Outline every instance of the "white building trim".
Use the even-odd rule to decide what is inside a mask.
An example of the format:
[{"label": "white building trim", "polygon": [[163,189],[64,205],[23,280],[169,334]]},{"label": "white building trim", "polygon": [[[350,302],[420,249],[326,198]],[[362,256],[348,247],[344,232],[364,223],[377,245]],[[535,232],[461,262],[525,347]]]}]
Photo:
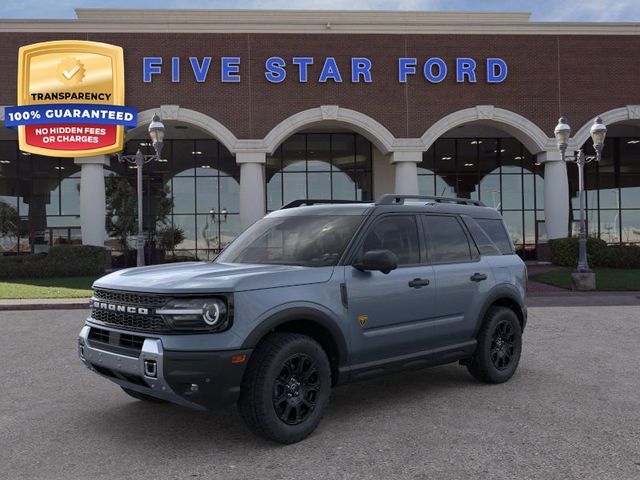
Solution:
[{"label": "white building trim", "polygon": [[283,141],[298,131],[323,123],[344,126],[362,135],[372,142],[384,155],[392,151],[396,140],[389,130],[377,121],[362,113],[335,105],[324,105],[319,107],[302,111],[287,118],[274,127],[264,138],[264,147],[268,153],[273,153]]},{"label": "white building trim", "polygon": [[[640,105],[627,105],[627,106],[614,109],[604,112],[599,115],[606,126],[620,122],[634,120],[640,125]],[[596,116],[584,124],[575,134],[572,139],[572,144],[568,147],[579,150],[590,137],[590,130]]]},{"label": "white building trim", "polygon": [[424,132],[421,138],[425,152],[439,138],[455,127],[470,123],[483,124],[496,127],[508,133],[523,143],[532,154],[555,148],[555,140],[549,137],[534,123],[517,113],[490,105],[480,105],[473,107],[456,111],[440,119]]},{"label": "white building trim", "polygon": [[163,121],[173,120],[190,124],[203,130],[211,135],[225,146],[230,152],[235,154],[238,140],[234,134],[220,122],[205,114],[175,105],[161,105],[159,108],[146,110],[138,113],[138,126],[126,133],[125,141],[132,139],[150,124],[154,114],[158,113]]}]

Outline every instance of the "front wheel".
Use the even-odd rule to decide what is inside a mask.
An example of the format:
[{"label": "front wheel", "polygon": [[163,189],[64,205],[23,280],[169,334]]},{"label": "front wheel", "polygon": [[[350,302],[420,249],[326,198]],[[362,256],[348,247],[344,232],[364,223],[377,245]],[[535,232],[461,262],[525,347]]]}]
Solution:
[{"label": "front wheel", "polygon": [[479,334],[477,348],[475,353],[467,367],[472,376],[478,380],[489,383],[503,383],[510,379],[516,371],[521,356],[522,344],[522,333],[520,324],[517,316],[511,309],[504,307],[491,307],[486,315]]},{"label": "front wheel", "polygon": [[313,339],[304,335],[284,332],[271,334],[262,341],[255,350],[242,383],[239,404],[240,413],[250,429],[257,435],[281,443],[288,444],[300,441],[312,433],[320,422],[327,406],[331,387],[331,374],[330,365],[326,354],[320,345]]}]

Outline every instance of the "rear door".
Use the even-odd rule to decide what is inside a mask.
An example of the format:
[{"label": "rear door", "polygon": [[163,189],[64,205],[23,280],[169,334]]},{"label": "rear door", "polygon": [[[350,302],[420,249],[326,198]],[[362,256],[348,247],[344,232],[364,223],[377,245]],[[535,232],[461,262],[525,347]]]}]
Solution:
[{"label": "rear door", "polygon": [[492,282],[492,270],[482,259],[460,218],[455,215],[422,215],[421,218],[426,235],[429,263],[433,266],[436,280],[437,314],[441,327],[438,340],[442,346],[467,341],[473,337],[479,308]]},{"label": "rear door", "polygon": [[351,341],[351,364],[363,366],[368,363],[428,349],[429,323],[436,314],[436,309],[433,267],[425,264],[423,244],[420,240],[420,229],[415,214],[391,214],[378,217],[364,233],[353,258],[357,259],[366,251],[380,249],[391,250],[398,258],[398,268],[387,274],[379,272],[362,272],[349,265],[345,267],[345,281],[348,300],[348,318]]}]

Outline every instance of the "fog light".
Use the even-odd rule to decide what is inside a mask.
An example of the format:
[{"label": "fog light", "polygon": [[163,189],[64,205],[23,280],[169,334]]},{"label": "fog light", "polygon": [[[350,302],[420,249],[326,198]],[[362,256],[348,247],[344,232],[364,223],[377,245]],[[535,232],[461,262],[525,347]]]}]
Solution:
[{"label": "fog light", "polygon": [[198,393],[199,389],[199,386],[196,384],[191,384],[190,388],[190,392],[193,393]]},{"label": "fog light", "polygon": [[155,360],[145,360],[144,363],[144,370],[145,376],[153,378],[156,378],[157,374],[157,365]]}]

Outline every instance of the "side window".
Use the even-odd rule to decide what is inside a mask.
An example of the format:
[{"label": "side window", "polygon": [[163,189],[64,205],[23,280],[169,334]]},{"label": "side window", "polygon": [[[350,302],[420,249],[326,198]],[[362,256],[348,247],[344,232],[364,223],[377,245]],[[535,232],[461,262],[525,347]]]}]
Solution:
[{"label": "side window", "polygon": [[477,222],[487,234],[503,254],[513,254],[513,246],[501,219],[476,219]]},{"label": "side window", "polygon": [[392,251],[398,258],[398,265],[416,264],[420,262],[419,245],[417,227],[416,221],[414,216],[408,216],[395,215],[384,217],[376,222],[371,230],[366,234],[360,254],[371,250],[386,249]]},{"label": "side window", "polygon": [[470,261],[472,257],[469,242],[461,224],[456,217],[447,216],[426,215],[422,217],[425,230],[428,237],[429,259],[430,263],[446,263],[465,262]]},{"label": "side window", "polygon": [[463,220],[467,227],[481,255],[502,255],[502,253],[492,240],[491,240],[487,234],[478,224],[473,218],[464,216]]}]

